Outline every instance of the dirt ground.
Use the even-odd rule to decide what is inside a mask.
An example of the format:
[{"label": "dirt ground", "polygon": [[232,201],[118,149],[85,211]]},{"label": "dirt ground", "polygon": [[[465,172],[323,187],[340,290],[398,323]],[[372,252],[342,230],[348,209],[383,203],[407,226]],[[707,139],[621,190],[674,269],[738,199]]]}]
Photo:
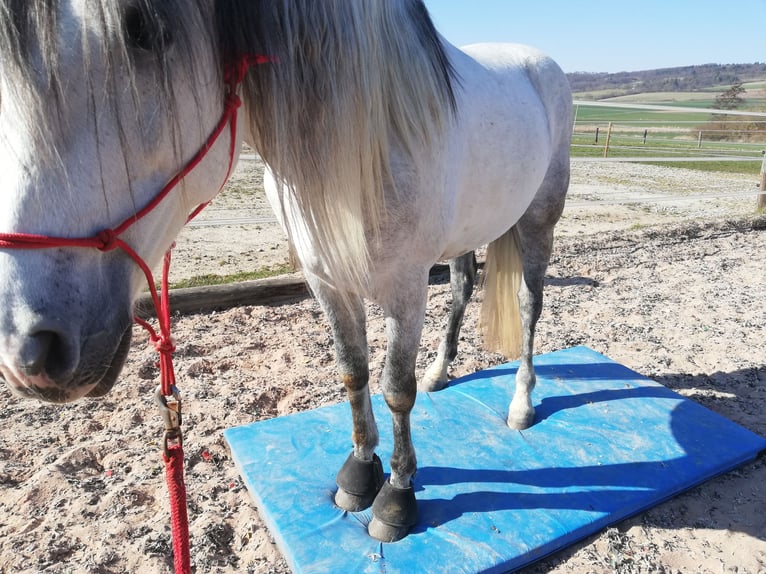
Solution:
[{"label": "dirt ground", "polygon": [[[543,353],[578,345],[588,346],[766,437],[766,218],[753,215],[754,197],[731,199],[723,194],[755,191],[754,177],[717,175],[640,165],[576,163],[570,197],[547,278],[545,309],[538,328],[537,352]],[[157,382],[156,357],[139,328],[119,385],[106,398],[58,406],[16,400],[2,386],[0,395],[0,573],[163,573],[172,571],[167,497],[158,442],[162,428],[151,397]],[[175,318],[176,367],[185,402],[184,432],[193,564],[198,573],[283,573],[289,571],[234,467],[222,437],[225,428],[345,400],[336,378],[329,331],[315,301],[307,299],[286,305],[241,307],[221,312]],[[525,573],[766,572],[766,460],[761,458],[529,567]],[[175,254],[174,279],[201,273],[228,273],[279,264],[287,258],[286,245],[258,194],[259,163],[246,159],[223,195],[197,225],[184,231]],[[475,328],[480,291],[468,309],[459,355],[450,374],[457,377],[505,361],[502,357],[483,351]],[[448,283],[438,280],[432,285],[418,369],[420,374],[435,354],[449,304]],[[383,317],[370,305],[369,336],[373,380],[379,375],[384,355]],[[210,222],[227,219],[229,226],[210,226]]]}]

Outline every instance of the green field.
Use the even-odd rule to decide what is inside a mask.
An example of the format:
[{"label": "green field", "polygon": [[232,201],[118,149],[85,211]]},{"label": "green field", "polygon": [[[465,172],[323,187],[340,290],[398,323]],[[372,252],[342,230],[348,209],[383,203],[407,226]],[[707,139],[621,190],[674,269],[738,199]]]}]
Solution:
[{"label": "green field", "polygon": [[[696,113],[687,113],[679,111],[668,112],[660,111],[637,110],[628,108],[611,108],[582,105],[577,105],[575,111],[577,124],[607,124],[611,121],[638,127],[646,125],[667,126],[686,126],[694,124],[702,124],[711,120],[711,115]],[[684,107],[697,107],[703,108],[710,107],[703,104],[693,106],[688,103]],[[672,104],[682,106],[678,101]]]},{"label": "green field", "polygon": [[[766,117],[748,116],[727,116],[724,124],[720,124],[720,116],[683,110],[663,111],[622,108],[618,104],[643,104],[669,106],[682,108],[711,109],[717,94],[721,92],[717,88],[699,92],[665,92],[621,96],[601,101],[612,103],[617,107],[604,107],[581,103],[575,106],[575,126],[572,141],[572,157],[603,157],[610,122],[611,128],[608,157],[670,157],[746,157],[754,160],[746,162],[723,161],[678,163],[669,161],[662,165],[717,171],[756,174],[760,171],[761,150],[766,150],[766,132],[756,132],[754,127],[766,125]],[[766,81],[745,84],[748,93],[759,96],[747,98],[743,110],[766,111]],[[726,129],[730,141],[721,139],[721,129]]]}]

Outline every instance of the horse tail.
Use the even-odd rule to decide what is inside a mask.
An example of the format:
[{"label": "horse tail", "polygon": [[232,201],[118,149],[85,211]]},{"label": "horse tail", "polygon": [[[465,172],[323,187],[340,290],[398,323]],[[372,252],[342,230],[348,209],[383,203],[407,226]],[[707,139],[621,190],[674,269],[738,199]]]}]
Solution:
[{"label": "horse tail", "polygon": [[522,261],[519,234],[516,225],[488,245],[483,279],[484,299],[481,307],[480,322],[485,349],[498,352],[510,359],[519,358],[521,350],[521,324],[518,297],[522,276]]}]

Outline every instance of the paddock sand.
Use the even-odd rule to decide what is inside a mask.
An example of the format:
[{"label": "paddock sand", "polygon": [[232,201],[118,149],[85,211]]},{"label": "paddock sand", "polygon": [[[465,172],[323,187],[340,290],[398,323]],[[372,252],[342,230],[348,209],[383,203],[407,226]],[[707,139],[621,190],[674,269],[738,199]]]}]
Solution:
[{"label": "paddock sand", "polygon": [[[710,175],[644,166],[577,164],[571,194],[548,275],[545,310],[538,326],[537,351],[541,353],[584,344],[762,435],[766,435],[766,272],[766,219],[749,215],[756,200],[667,201],[631,206],[609,203],[616,198],[754,190],[755,178]],[[157,380],[156,358],[139,328],[120,382],[108,397],[60,407],[21,401],[0,390],[0,573],[29,572],[82,573],[163,573],[172,571],[167,497],[158,442],[162,427],[151,399]],[[176,365],[185,404],[186,470],[194,566],[198,573],[283,573],[289,570],[253,505],[222,439],[222,429],[345,400],[335,375],[330,334],[316,303],[308,299],[279,307],[248,307],[175,319]],[[766,573],[766,460],[760,459],[542,561],[525,572],[661,572]],[[176,257],[176,277],[204,272],[230,272],[237,266],[267,266],[286,259],[283,239],[269,223],[220,229],[192,228],[184,232]],[[475,328],[480,292],[468,309],[459,356],[450,374],[457,377],[502,362],[502,357],[482,351]],[[449,303],[447,283],[432,284],[418,373],[434,355]],[[241,200],[242,189],[257,184],[257,164],[243,163],[230,189],[211,212],[215,218]],[[373,380],[379,376],[384,355],[383,317],[377,308],[370,306],[369,336]],[[434,571],[452,573],[460,565],[442,564]],[[224,244],[210,245],[210,235],[223,234]],[[243,247],[254,234],[256,247]]]}]

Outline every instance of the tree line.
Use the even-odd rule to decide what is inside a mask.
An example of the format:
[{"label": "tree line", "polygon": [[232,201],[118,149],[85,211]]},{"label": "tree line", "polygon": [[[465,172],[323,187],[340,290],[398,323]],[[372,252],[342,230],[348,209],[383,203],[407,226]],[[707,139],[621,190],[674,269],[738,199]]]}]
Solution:
[{"label": "tree line", "polygon": [[567,74],[572,89],[574,93],[591,92],[607,92],[599,97],[610,97],[650,92],[695,91],[720,86],[728,86],[744,82],[766,78],[766,63],[754,63],[752,64],[709,64],[631,72],[603,73],[576,72]]},{"label": "tree line", "polygon": [[567,74],[573,91],[581,99],[583,92],[598,92],[598,99],[627,95],[655,92],[682,92],[708,90],[715,88],[723,89],[716,96],[712,107],[722,111],[712,115],[709,121],[692,129],[696,135],[701,131],[706,140],[749,141],[766,141],[766,124],[759,118],[750,120],[741,116],[735,123],[724,113],[728,110],[742,109],[747,102],[747,92],[743,84],[747,81],[766,80],[766,63],[748,64],[712,64],[631,72],[609,73],[588,73],[580,72]]}]

